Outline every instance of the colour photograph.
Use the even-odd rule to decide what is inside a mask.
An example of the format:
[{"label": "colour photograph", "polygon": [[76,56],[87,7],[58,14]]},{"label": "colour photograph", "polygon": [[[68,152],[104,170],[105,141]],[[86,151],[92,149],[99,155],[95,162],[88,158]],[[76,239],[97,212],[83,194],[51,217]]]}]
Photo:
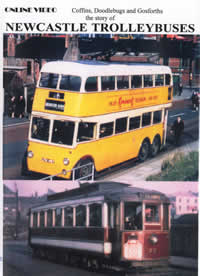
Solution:
[{"label": "colour photograph", "polygon": [[198,0],[177,2],[170,0],[166,2],[160,0],[131,2],[102,1],[98,3],[90,0],[69,2],[48,0],[44,1],[3,0],[1,11],[0,51],[2,55],[0,62],[1,75],[0,80],[0,217],[0,276],[149,276],[198,276],[199,264],[199,115],[200,93],[200,28]]},{"label": "colour photograph", "polygon": [[122,178],[127,178],[134,181],[156,180],[165,181],[198,181],[198,161],[200,74],[200,36],[160,35],[64,35],[4,34],[4,65],[3,69],[4,101],[3,132],[3,179],[24,179],[28,180],[58,177],[69,180],[78,180],[97,179],[103,176],[110,180]]}]

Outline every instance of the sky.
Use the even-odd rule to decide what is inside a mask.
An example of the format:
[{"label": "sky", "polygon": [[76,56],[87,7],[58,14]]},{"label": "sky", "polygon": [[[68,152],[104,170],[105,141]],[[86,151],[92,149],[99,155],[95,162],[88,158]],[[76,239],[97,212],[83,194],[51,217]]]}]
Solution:
[{"label": "sky", "polygon": [[[60,192],[71,189],[79,187],[78,183],[76,182],[74,183],[70,181],[46,181],[36,180],[32,181],[18,180],[4,180],[3,183],[13,191],[16,191],[16,187],[17,187],[19,195],[20,196],[30,196],[35,195],[36,192],[39,196],[46,194],[47,194],[49,188],[55,192]],[[198,192],[198,182],[155,182],[147,181],[149,182],[142,181],[144,182],[140,182],[128,183],[130,184],[136,187],[137,187],[156,190],[164,193],[170,195],[176,194],[178,192],[186,192],[190,191],[194,192]]]}]

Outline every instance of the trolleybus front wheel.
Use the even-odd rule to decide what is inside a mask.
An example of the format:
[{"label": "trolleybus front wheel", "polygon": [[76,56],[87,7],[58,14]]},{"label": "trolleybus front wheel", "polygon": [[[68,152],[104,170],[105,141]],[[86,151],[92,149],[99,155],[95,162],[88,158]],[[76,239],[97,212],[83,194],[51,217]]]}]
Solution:
[{"label": "trolleybus front wheel", "polygon": [[83,180],[88,180],[92,179],[92,171],[94,174],[95,176],[95,170],[94,168],[94,173],[93,170],[94,163],[91,159],[87,158],[88,159],[83,159],[79,161],[75,167],[75,179],[79,179],[83,178]]}]

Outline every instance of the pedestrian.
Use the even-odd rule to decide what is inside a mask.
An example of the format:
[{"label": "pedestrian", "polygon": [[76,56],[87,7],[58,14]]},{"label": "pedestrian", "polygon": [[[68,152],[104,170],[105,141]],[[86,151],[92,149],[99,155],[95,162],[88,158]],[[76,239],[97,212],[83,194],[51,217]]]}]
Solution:
[{"label": "pedestrian", "polygon": [[182,83],[179,83],[179,96],[181,96],[183,88]]},{"label": "pedestrian", "polygon": [[191,98],[193,107],[195,110],[198,110],[199,104],[199,99],[198,92],[195,91],[194,90]]},{"label": "pedestrian", "polygon": [[12,117],[22,118],[24,115],[25,102],[24,95],[24,88],[22,79],[17,75],[16,73],[12,80],[10,86],[11,87],[9,92],[11,100],[12,112],[11,118]]},{"label": "pedestrian", "polygon": [[12,97],[13,96],[9,96],[8,99],[8,116],[13,118],[15,117],[16,105],[16,100],[14,96]]},{"label": "pedestrian", "polygon": [[23,95],[22,95],[17,98],[16,113],[16,117],[22,118],[24,117],[25,105],[25,100]]},{"label": "pedestrian", "polygon": [[16,106],[15,113],[15,117],[20,118],[24,117],[25,105],[24,93],[24,89],[21,85],[21,87],[16,87],[14,93],[15,91]]},{"label": "pedestrian", "polygon": [[184,130],[184,121],[182,120],[180,116],[178,116],[176,120],[175,120],[171,129],[171,133],[175,134],[174,135],[175,140],[174,142],[177,147],[180,143],[180,138]]}]

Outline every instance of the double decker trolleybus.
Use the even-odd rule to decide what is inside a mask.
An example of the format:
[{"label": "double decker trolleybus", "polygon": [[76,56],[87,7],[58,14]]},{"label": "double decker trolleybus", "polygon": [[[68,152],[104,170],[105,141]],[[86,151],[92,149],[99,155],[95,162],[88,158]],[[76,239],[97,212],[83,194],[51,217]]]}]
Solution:
[{"label": "double decker trolleybus", "polygon": [[167,109],[172,105],[172,76],[170,68],[166,66],[145,64],[121,64],[93,62],[74,62],[59,61],[47,63],[42,67],[34,97],[29,133],[27,150],[23,162],[23,171],[30,171],[52,175],[58,175],[64,178],[82,178],[91,173],[91,166],[86,166],[91,163],[97,172],[136,157],[143,162],[151,153],[152,157],[157,154],[161,146],[165,144],[167,123]]},{"label": "double decker trolleybus", "polygon": [[168,263],[170,237],[169,239],[170,223],[170,203],[168,198],[162,193],[156,191],[143,189],[124,184],[117,182],[93,182],[93,184],[86,183],[75,189],[55,194],[49,196],[47,201],[41,205],[32,207],[29,211],[29,236],[28,234],[29,245],[36,256],[48,259],[72,263],[76,260],[80,264],[99,267],[102,264],[106,264],[129,267],[166,266]]}]

